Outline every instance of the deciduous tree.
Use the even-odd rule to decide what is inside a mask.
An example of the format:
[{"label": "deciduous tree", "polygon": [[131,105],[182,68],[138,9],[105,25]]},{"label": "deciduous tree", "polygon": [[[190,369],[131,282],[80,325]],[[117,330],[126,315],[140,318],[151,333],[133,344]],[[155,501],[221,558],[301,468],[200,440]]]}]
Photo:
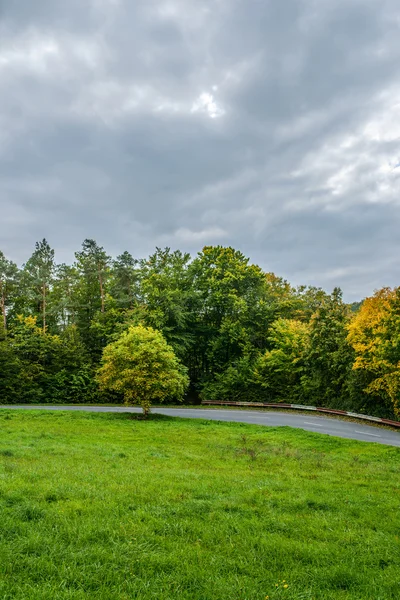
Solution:
[{"label": "deciduous tree", "polygon": [[140,325],[135,327],[131,327],[116,341],[106,346],[103,352],[102,364],[98,372],[98,380],[103,391],[114,391],[122,395],[127,405],[140,404],[146,417],[153,401],[161,402],[168,398],[181,401],[189,384],[187,371],[177,358],[171,346],[169,346],[161,333],[153,329]]},{"label": "deciduous tree", "polygon": [[321,304],[312,316],[310,323],[310,335],[308,347],[305,359],[305,373],[302,379],[304,392],[310,401],[324,406],[339,407],[349,395],[348,383],[354,356],[353,350],[347,340],[347,327],[349,320],[349,309],[342,299],[342,291],[336,287],[331,295],[321,299]]},{"label": "deciduous tree", "polygon": [[400,416],[400,288],[383,288],[370,297],[366,299],[348,327],[348,340],[355,352],[354,370],[364,375],[365,391],[375,398],[375,402],[385,406],[389,405],[397,416]]},{"label": "deciduous tree", "polygon": [[287,402],[300,400],[302,395],[301,379],[305,370],[305,359],[309,343],[310,333],[310,328],[308,324],[300,321],[281,318],[275,321],[270,329],[269,338],[271,349],[266,351],[257,361],[254,368],[254,378],[270,401],[282,401]]}]

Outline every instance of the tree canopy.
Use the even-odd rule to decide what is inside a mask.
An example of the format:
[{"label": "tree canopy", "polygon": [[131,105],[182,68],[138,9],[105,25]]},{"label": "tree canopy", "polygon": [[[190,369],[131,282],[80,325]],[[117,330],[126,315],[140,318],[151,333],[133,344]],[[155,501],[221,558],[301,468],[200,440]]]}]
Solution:
[{"label": "tree canopy", "polygon": [[[117,352],[127,352],[136,338],[135,355],[145,347],[145,336],[154,336],[155,348],[166,343],[172,363],[186,369],[189,385],[186,397],[189,401],[235,399],[257,401],[287,401],[328,406],[389,417],[400,413],[400,288],[385,288],[357,303],[346,305],[338,288],[330,292],[307,285],[295,287],[277,274],[264,271],[233,247],[206,246],[195,256],[168,248],[157,248],[148,258],[136,257],[126,250],[114,259],[95,239],[85,239],[72,264],[57,263],[55,253],[48,241],[44,239],[37,243],[26,263],[19,267],[0,251],[0,401],[11,402],[117,401],[124,397],[128,401],[142,402],[137,388],[118,389],[117,376],[105,386],[104,366]],[[158,391],[154,388],[153,400],[161,401],[161,382]],[[103,375],[101,386],[95,376],[99,367]],[[126,368],[123,381],[130,381]],[[173,396],[171,389],[164,400]],[[176,396],[183,396],[177,387]]]},{"label": "tree canopy", "polygon": [[136,404],[142,406],[144,414],[148,414],[152,402],[162,402],[167,399],[181,401],[189,384],[186,368],[180,363],[173,350],[167,343],[162,334],[156,330],[139,325],[140,326],[132,326],[115,341],[111,343],[104,348],[101,364],[98,374],[98,380],[102,389],[122,394],[125,404],[129,405]]}]

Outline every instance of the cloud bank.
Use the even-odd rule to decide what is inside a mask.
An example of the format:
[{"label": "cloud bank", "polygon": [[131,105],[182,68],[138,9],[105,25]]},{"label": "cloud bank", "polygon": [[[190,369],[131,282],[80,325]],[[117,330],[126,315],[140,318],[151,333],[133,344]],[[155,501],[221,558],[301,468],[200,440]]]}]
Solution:
[{"label": "cloud bank", "polygon": [[284,2],[236,0],[90,0],[38,0],[34,2],[0,0],[0,170],[1,250],[18,262],[28,259],[36,240],[46,237],[55,248],[58,261],[70,261],[84,238],[93,237],[113,255],[127,249],[137,256],[147,255],[157,245],[197,252],[205,244],[233,245],[267,270],[275,271],[295,284],[308,283],[330,289],[340,284],[348,301],[361,298],[382,285],[399,285],[398,233],[400,192],[400,6],[396,0],[288,0]]}]

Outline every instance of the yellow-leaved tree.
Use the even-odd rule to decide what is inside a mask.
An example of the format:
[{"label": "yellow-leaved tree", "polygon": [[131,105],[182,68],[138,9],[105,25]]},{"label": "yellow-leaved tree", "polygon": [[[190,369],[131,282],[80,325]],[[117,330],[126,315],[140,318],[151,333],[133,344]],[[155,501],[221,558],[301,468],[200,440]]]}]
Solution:
[{"label": "yellow-leaved tree", "polygon": [[386,404],[390,404],[395,415],[400,416],[400,288],[383,288],[364,301],[360,309],[348,327],[348,341],[354,347],[356,358],[353,366],[354,370],[364,372],[367,377],[368,384],[365,388],[366,392],[378,398]]},{"label": "yellow-leaved tree", "polygon": [[104,348],[101,365],[97,377],[101,389],[105,391],[114,391],[122,394],[126,405],[141,405],[145,417],[149,413],[152,402],[161,402],[168,399],[182,400],[189,383],[186,367],[182,365],[160,332],[151,328],[140,325],[132,326],[115,341]]}]

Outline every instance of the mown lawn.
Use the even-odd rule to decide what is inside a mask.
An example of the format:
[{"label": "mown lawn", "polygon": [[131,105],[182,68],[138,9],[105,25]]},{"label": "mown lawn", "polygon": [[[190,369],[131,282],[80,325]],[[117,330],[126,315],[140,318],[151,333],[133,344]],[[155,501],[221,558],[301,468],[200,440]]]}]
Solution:
[{"label": "mown lawn", "polygon": [[0,600],[86,599],[111,600],[146,599],[235,600],[308,600],[343,599],[375,600],[400,599],[400,449],[339,439],[287,428],[264,428],[251,425],[182,420],[158,416],[146,422],[133,419],[131,415],[0,410]]}]

